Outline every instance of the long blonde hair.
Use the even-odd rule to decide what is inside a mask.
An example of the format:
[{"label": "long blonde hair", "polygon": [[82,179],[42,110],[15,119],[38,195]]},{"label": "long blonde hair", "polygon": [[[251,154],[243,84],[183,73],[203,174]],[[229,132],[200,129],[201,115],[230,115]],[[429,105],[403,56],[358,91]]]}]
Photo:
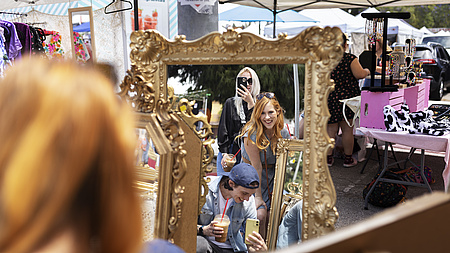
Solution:
[{"label": "long blonde hair", "polygon": [[43,247],[63,232],[68,230],[72,231],[79,247],[75,252],[89,249],[95,252],[109,253],[114,252],[137,252],[141,249],[142,233],[141,213],[138,199],[132,185],[133,179],[133,130],[134,120],[130,109],[114,95],[112,83],[104,76],[94,71],[66,62],[53,62],[33,58],[21,60],[7,71],[4,79],[0,81],[0,139],[2,143],[0,156],[0,252],[31,252]]},{"label": "long blonde hair", "polygon": [[[268,97],[264,96],[256,102],[250,121],[246,123],[242,129],[240,134],[235,138],[241,138],[247,131],[249,139],[248,140],[257,145],[258,149],[263,150],[270,146],[270,141],[267,137],[264,132],[265,128],[261,121],[261,116],[264,109],[266,105],[270,102],[273,106],[277,113],[277,119],[275,124],[273,128],[276,139],[282,138],[281,131],[284,127],[284,117],[283,110],[281,106],[275,97],[271,98],[266,98]],[[256,132],[256,144],[249,137]],[[275,152],[276,145],[272,145],[272,150],[274,154]]]}]

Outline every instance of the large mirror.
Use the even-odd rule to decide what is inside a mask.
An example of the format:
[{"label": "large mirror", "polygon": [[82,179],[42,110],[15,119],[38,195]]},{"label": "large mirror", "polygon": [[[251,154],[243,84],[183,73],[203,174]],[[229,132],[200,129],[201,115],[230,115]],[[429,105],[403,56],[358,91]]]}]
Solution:
[{"label": "large mirror", "polygon": [[[268,239],[268,243],[269,249],[273,250],[277,248],[282,248],[277,243],[279,235],[279,226],[286,213],[297,203],[302,204],[300,202],[303,198],[302,187],[303,189],[303,155],[304,145],[303,140],[292,139],[290,140],[284,139],[279,142],[277,152],[277,166],[275,178],[273,195],[277,196],[272,199],[273,207],[270,214],[270,219]],[[287,245],[282,246],[286,247]]]},{"label": "large mirror", "polygon": [[92,63],[96,61],[95,48],[95,43],[94,28],[92,8],[90,7],[82,7],[78,8],[72,8],[68,9],[68,13],[70,28],[71,39],[72,57],[74,59],[78,62],[82,64],[87,64]]},{"label": "large mirror", "polygon": [[[335,206],[336,195],[326,162],[326,153],[333,145],[326,131],[329,114],[327,104],[327,97],[332,88],[330,73],[342,58],[341,31],[337,28],[325,28],[313,27],[292,38],[282,35],[275,39],[265,39],[250,33],[238,33],[232,30],[222,33],[212,33],[194,41],[185,41],[184,36],[179,36],[173,41],[168,40],[156,31],[136,31],[131,34],[131,57],[132,66],[121,85],[121,95],[141,114],[151,115],[152,121],[151,126],[159,130],[161,141],[166,141],[170,148],[165,152],[158,150],[160,156],[158,182],[158,189],[154,237],[168,239],[180,246],[187,252],[195,252],[197,215],[205,202],[204,194],[208,191],[206,174],[210,172],[206,166],[212,159],[213,153],[211,147],[211,128],[203,114],[193,115],[193,103],[187,100],[178,101],[167,84],[169,65],[289,64],[305,64],[304,115],[304,139],[280,141],[278,147],[280,159],[277,163],[273,199],[277,211],[271,214],[268,239],[269,247],[273,249],[279,223],[282,218],[283,196],[299,196],[301,190],[303,197],[303,209],[302,240],[307,240],[333,231],[337,214]],[[298,190],[289,191],[293,187]]]}]

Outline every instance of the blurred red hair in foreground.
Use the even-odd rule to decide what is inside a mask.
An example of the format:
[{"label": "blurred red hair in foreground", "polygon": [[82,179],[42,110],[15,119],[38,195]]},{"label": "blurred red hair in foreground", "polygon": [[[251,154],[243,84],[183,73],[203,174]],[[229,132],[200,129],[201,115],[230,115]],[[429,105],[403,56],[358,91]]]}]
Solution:
[{"label": "blurred red hair in foreground", "polygon": [[52,62],[35,58],[21,60],[7,70],[4,79],[0,79],[0,138],[2,145],[0,152],[0,252],[32,252],[36,251],[81,252],[123,253],[128,252],[139,252],[142,244],[142,235],[141,213],[138,197],[132,186],[133,179],[133,132],[134,120],[131,112],[125,103],[121,103],[113,91],[113,84],[103,75],[93,70],[67,62]]}]

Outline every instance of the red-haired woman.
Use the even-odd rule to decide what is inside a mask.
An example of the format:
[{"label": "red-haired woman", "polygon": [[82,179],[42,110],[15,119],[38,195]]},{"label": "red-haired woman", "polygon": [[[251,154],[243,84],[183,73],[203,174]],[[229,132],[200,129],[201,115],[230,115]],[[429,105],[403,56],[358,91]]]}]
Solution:
[{"label": "red-haired woman", "polygon": [[260,222],[260,234],[266,239],[267,220],[271,202],[271,193],[273,189],[273,182],[275,171],[275,167],[276,159],[275,152],[277,144],[279,138],[289,138],[289,132],[284,127],[284,120],[283,109],[275,97],[274,93],[266,92],[258,95],[251,119],[243,128],[239,136],[243,139],[242,152],[242,160],[253,165],[260,175],[261,187],[255,192],[255,202],[257,210],[257,215]]}]

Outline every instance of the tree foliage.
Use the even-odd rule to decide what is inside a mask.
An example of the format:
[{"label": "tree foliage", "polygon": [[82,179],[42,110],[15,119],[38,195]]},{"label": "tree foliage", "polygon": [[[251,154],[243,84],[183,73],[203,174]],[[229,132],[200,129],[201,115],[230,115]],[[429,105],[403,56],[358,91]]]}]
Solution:
[{"label": "tree foliage", "polygon": [[[174,66],[170,66],[168,71],[169,77],[179,77],[180,81],[183,85],[194,84],[188,91],[201,90],[207,90],[211,95],[209,101],[214,100],[223,104],[226,99],[235,95],[235,87],[236,77],[239,71],[246,66],[242,65],[178,65]],[[258,75],[261,85],[261,92],[274,92],[281,105],[286,111],[285,116],[288,118],[293,118],[295,109],[293,65],[249,65]],[[299,65],[300,107],[303,108],[304,78],[304,65]]]}]

